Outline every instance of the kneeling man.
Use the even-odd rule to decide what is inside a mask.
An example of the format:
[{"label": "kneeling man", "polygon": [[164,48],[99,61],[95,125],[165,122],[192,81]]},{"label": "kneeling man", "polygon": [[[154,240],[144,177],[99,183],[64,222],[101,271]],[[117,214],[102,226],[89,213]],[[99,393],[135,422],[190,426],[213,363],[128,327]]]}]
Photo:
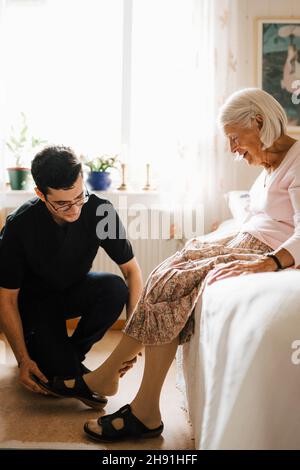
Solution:
[{"label": "kneeling man", "polygon": [[[127,308],[127,317],[132,312],[142,290],[141,272],[119,216],[110,202],[88,193],[84,185],[81,163],[72,150],[63,146],[45,148],[33,158],[31,171],[35,184],[36,197],[28,201],[8,216],[6,223],[0,234],[0,324],[13,350],[20,369],[20,382],[31,391],[45,393],[37,382],[76,376],[80,377],[88,371],[83,364],[86,355],[94,343],[99,341],[120,315],[125,304]],[[89,272],[99,247],[103,248],[108,255],[119,267],[127,283],[119,276],[109,273]],[[73,392],[83,396],[83,401],[91,406],[104,403],[105,399],[93,396],[82,384]],[[67,333],[66,319],[81,317],[77,327],[70,338]]]}]

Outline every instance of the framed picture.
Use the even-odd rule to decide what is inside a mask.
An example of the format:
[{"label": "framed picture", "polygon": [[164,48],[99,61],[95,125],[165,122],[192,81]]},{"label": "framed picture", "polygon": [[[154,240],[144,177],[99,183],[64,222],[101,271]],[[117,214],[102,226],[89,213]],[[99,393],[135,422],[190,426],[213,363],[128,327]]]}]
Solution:
[{"label": "framed picture", "polygon": [[257,18],[257,35],[258,41],[257,54],[257,82],[259,87],[271,94],[274,98],[278,100],[285,110],[288,118],[288,129],[289,133],[300,132],[300,18],[288,18],[284,19],[268,18]]}]

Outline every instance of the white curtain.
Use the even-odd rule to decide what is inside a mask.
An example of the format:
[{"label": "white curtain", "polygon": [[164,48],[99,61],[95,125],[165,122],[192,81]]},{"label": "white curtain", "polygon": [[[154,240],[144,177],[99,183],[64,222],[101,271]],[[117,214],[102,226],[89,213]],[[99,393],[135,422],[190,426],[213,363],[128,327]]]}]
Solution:
[{"label": "white curtain", "polygon": [[227,143],[217,125],[217,117],[220,107],[228,96],[237,89],[239,84],[238,55],[238,24],[239,4],[238,0],[194,0],[194,32],[196,55],[195,80],[195,104],[198,110],[198,116],[196,132],[196,139],[198,146],[196,160],[199,166],[200,200],[204,203],[205,213],[205,227],[206,231],[212,230],[219,222],[223,220],[226,213],[226,206],[224,195],[227,191],[236,187],[238,167],[228,150]]}]

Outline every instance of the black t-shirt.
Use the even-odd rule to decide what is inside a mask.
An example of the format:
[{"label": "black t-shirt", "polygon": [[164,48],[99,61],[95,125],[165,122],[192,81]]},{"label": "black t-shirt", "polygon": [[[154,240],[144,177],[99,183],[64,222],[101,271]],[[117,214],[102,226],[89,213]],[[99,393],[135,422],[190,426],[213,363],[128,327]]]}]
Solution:
[{"label": "black t-shirt", "polygon": [[134,256],[131,245],[127,239],[124,227],[116,211],[111,203],[92,194],[87,202],[82,208],[80,216],[76,222],[60,225],[55,222],[44,203],[38,198],[34,198],[28,201],[8,216],[6,223],[0,234],[0,287],[12,289],[23,288],[38,293],[45,293],[62,291],[83,278],[91,268],[99,247],[102,247],[113,261],[120,265],[131,260]]}]

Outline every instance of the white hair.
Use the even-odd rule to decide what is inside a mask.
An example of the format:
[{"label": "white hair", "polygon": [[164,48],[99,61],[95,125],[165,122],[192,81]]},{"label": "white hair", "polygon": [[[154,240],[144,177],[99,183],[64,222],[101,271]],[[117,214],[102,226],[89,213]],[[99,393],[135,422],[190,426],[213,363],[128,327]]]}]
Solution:
[{"label": "white hair", "polygon": [[268,148],[282,135],[286,133],[287,123],[287,117],[285,111],[275,98],[268,93],[258,88],[246,88],[233,93],[226,101],[220,110],[218,118],[219,125],[223,128],[227,125],[236,125],[247,128],[251,128],[251,122],[257,115],[261,116],[263,120],[262,127],[260,131],[260,138],[264,149]]}]

